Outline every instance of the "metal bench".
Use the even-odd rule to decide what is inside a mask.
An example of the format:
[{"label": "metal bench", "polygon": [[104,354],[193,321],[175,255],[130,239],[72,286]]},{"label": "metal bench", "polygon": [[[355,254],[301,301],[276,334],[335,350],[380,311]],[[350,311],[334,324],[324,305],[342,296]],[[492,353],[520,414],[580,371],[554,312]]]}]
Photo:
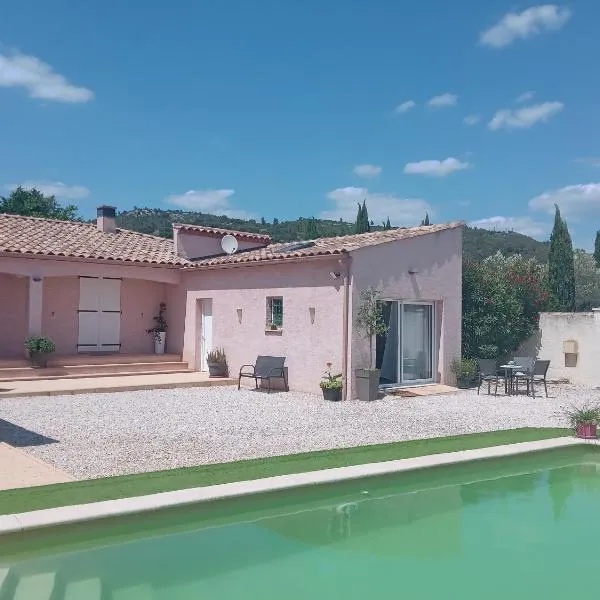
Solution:
[{"label": "metal bench", "polygon": [[240,368],[238,380],[238,390],[240,390],[242,378],[254,378],[257,390],[259,386],[259,380],[266,380],[268,385],[268,392],[271,393],[271,379],[283,379],[285,391],[289,391],[289,388],[284,367],[285,357],[265,356],[258,356],[255,364],[244,365]]}]

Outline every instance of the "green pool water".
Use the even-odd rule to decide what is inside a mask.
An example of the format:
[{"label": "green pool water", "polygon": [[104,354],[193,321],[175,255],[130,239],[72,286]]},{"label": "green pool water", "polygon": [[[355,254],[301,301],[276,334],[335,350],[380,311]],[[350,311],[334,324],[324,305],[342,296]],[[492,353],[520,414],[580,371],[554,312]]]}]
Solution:
[{"label": "green pool water", "polygon": [[0,538],[0,600],[100,600],[357,599],[374,598],[465,599],[566,599],[585,590],[597,590],[600,585],[598,540],[600,536],[600,455],[591,447],[574,447],[568,449],[486,461],[219,502],[106,522]]}]

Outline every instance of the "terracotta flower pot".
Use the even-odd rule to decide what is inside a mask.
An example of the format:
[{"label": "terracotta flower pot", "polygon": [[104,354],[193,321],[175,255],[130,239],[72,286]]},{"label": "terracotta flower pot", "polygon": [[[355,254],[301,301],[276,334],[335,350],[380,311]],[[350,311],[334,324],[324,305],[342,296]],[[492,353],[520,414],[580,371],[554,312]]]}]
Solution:
[{"label": "terracotta flower pot", "polygon": [[595,439],[597,436],[597,425],[590,423],[581,423],[576,426],[576,437],[584,439]]}]

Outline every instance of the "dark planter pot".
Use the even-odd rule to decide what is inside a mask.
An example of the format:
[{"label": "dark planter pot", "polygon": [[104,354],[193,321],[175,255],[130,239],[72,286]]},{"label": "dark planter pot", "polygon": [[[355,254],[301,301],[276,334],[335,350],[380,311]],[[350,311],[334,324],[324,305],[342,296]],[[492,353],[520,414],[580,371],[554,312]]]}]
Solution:
[{"label": "dark planter pot", "polygon": [[366,401],[373,401],[377,399],[379,391],[380,370],[376,369],[358,369],[355,371],[356,381],[356,394],[359,400]]},{"label": "dark planter pot", "polygon": [[468,389],[472,387],[474,382],[473,383],[473,378],[469,377],[458,377],[457,380],[457,388],[462,389]]},{"label": "dark planter pot", "polygon": [[46,368],[48,360],[48,353],[42,352],[32,352],[28,354],[32,368]]},{"label": "dark planter pot", "polygon": [[576,430],[576,437],[584,439],[596,439],[597,435],[597,425],[589,423],[582,423],[577,425]]},{"label": "dark planter pot", "polygon": [[325,400],[330,401],[342,401],[342,388],[322,388],[323,396]]},{"label": "dark planter pot", "polygon": [[223,377],[228,377],[228,366],[223,364],[217,363],[208,363],[209,375],[210,378]]}]

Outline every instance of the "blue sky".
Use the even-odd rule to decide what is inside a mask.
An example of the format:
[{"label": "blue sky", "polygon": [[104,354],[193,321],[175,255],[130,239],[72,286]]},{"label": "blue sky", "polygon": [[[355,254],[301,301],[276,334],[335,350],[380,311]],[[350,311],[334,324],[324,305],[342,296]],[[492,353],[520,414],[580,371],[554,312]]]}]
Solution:
[{"label": "blue sky", "polygon": [[394,0],[239,0],[159,2],[148,0],[90,2],[22,0],[4,5],[0,27],[0,129],[2,140],[0,187],[4,192],[16,184],[35,185],[79,206],[84,215],[91,216],[97,203],[114,204],[121,210],[137,206],[194,208],[206,212],[281,219],[314,216],[354,219],[356,202],[366,196],[370,214],[378,222],[389,216],[394,225],[414,225],[428,210],[436,222],[459,219],[498,229],[511,228],[544,239],[549,232],[554,201],[559,201],[577,244],[589,247],[600,221],[600,85],[598,77],[600,2],[593,0],[546,4],[475,0],[402,2]]}]

